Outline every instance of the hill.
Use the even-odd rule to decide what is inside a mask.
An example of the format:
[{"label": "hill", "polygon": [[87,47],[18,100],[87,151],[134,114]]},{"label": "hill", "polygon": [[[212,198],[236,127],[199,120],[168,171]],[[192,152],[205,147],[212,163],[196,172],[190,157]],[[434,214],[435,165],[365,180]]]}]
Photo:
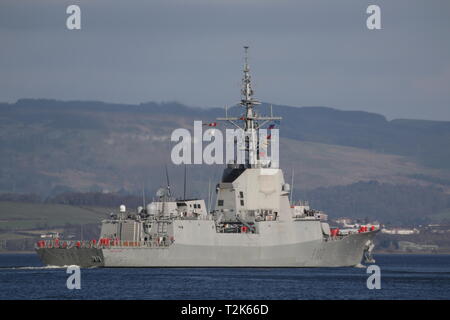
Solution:
[{"label": "hill", "polygon": [[[94,102],[65,102],[50,100],[20,100],[14,104],[0,104],[0,149],[3,155],[0,159],[0,192],[37,192],[42,193],[65,190],[140,190],[146,181],[153,181],[148,188],[153,190],[163,182],[162,165],[169,162],[170,148],[169,138],[172,131],[180,127],[192,127],[194,120],[210,121],[224,112],[219,109],[195,109],[175,103],[157,104],[123,105]],[[364,112],[340,111],[329,108],[311,107],[299,108],[274,105],[275,112],[284,118],[280,132],[282,137],[288,138],[281,150],[283,166],[300,162],[298,181],[306,181],[313,187],[345,184],[368,179],[382,179],[395,176],[398,182],[412,182],[434,184],[436,177],[450,182],[448,152],[450,156],[450,123],[412,120],[400,120],[388,121],[382,116]],[[191,168],[195,180],[203,180],[214,175],[218,168],[205,168]],[[267,112],[267,106],[261,106],[261,113]],[[237,113],[238,109],[234,108],[229,113]],[[176,169],[172,169],[177,177]]]},{"label": "hill", "polygon": [[0,201],[0,252],[17,251],[32,251],[37,240],[39,240],[41,234],[45,234],[49,232],[58,232],[63,234],[67,237],[71,237],[75,239],[98,239],[100,229],[99,222],[108,216],[110,209],[98,207],[85,207],[57,204],[35,202],[31,203],[18,202]]},{"label": "hill", "polygon": [[69,224],[73,225],[88,224],[96,224],[103,219],[107,218],[111,209],[95,207],[84,207],[58,204],[40,203],[30,203],[10,202],[0,201],[0,231],[17,231],[35,229],[50,229],[56,227],[61,227]]},{"label": "hill", "polygon": [[[11,104],[0,103],[0,193],[34,193],[44,198],[67,192],[116,192],[140,195],[144,186],[149,200],[158,187],[165,184],[164,163],[170,163],[170,135],[175,128],[191,128],[194,120],[202,120],[209,123],[219,116],[223,116],[223,110],[215,108],[207,109],[193,108],[177,103],[145,103],[137,105],[114,104],[91,101],[67,101],[23,99]],[[281,138],[281,164],[285,171],[286,179],[290,180],[291,169],[295,169],[295,188],[298,199],[308,195],[315,199],[314,192],[324,199],[327,190],[348,186],[348,192],[353,192],[351,185],[376,181],[383,186],[391,185],[399,190],[405,187],[425,188],[444,195],[450,192],[450,122],[411,120],[400,119],[389,121],[381,115],[356,111],[342,111],[324,107],[294,107],[273,105],[273,113],[283,117],[280,130]],[[213,184],[220,179],[222,166],[192,166],[188,166],[188,196],[207,198],[209,179]],[[170,181],[176,195],[182,195],[183,167],[169,166]],[[373,188],[366,186],[363,206],[370,206],[367,211],[376,214],[375,203],[368,201]],[[433,215],[446,217],[444,207],[432,211]],[[268,103],[259,107],[262,114],[269,114]],[[228,113],[238,115],[242,110],[233,106]],[[404,205],[402,213],[391,213],[403,217],[410,207]],[[326,207],[334,208],[330,202]],[[343,209],[337,212],[347,212]]]}]

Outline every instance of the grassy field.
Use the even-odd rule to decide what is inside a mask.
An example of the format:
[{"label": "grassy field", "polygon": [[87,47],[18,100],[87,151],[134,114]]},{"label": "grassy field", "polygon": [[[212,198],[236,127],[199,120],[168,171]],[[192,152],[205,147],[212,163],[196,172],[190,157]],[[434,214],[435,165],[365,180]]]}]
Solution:
[{"label": "grassy field", "polygon": [[23,203],[8,202],[0,202],[0,230],[5,231],[16,231],[34,229],[45,229],[68,224],[76,225],[81,224],[99,223],[103,219],[107,217],[112,210],[107,208],[93,207],[80,207],[57,204]]}]

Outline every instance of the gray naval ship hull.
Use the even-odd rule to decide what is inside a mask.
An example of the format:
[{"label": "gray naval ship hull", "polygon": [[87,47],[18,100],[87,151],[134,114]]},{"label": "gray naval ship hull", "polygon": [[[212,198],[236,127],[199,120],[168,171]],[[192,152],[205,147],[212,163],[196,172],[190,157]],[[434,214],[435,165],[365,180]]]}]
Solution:
[{"label": "gray naval ship hull", "polygon": [[347,267],[359,265],[362,260],[367,241],[372,240],[376,231],[363,233],[351,234],[341,239],[325,241],[317,240],[303,243],[258,247],[225,246],[221,247],[209,245],[194,245],[176,244],[166,247],[138,247],[80,248],[61,249],[57,248],[37,248],[38,255],[45,264],[57,266],[78,265],[82,267]]},{"label": "gray naval ship hull", "polygon": [[361,263],[367,241],[372,239],[375,232],[354,234],[340,240],[326,241],[317,240],[309,242],[285,245],[279,245],[255,248],[251,247],[226,246],[222,247],[203,245],[205,246],[175,244],[167,248],[116,248],[103,249],[105,267],[342,267],[355,266]]},{"label": "gray naval ship hull", "polygon": [[70,248],[37,248],[36,251],[40,259],[45,265],[52,266],[63,266],[76,265],[82,267],[103,267],[104,265],[103,261],[104,261],[102,249],[98,248],[79,248],[74,247]]}]

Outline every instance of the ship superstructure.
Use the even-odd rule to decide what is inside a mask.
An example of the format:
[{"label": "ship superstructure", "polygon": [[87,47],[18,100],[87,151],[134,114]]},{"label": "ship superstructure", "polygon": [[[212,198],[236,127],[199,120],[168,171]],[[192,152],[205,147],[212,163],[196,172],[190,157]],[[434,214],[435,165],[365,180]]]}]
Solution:
[{"label": "ship superstructure", "polygon": [[372,240],[377,230],[360,230],[354,233],[340,234],[338,230],[332,229],[326,221],[322,221],[320,214],[304,203],[296,205],[290,198],[292,186],[285,182],[283,174],[277,162],[267,158],[261,149],[269,143],[267,137],[260,135],[260,130],[272,121],[278,121],[282,118],[271,116],[260,116],[256,110],[259,101],[254,99],[247,53],[249,47],[245,47],[245,54],[240,105],[243,109],[242,116],[217,118],[243,130],[244,141],[235,148],[243,152],[243,162],[237,157],[226,165],[221,179],[216,188],[216,199],[212,210],[207,210],[204,200],[196,199],[172,199],[169,187],[161,188],[157,194],[158,198],[146,207],[141,207],[132,214],[123,206],[119,212],[103,222],[99,241],[74,241],[70,242],[40,241],[36,249],[43,262],[50,265],[70,265],[114,267],[310,267],[325,267],[354,266],[360,263],[365,253],[369,259],[373,244]]}]

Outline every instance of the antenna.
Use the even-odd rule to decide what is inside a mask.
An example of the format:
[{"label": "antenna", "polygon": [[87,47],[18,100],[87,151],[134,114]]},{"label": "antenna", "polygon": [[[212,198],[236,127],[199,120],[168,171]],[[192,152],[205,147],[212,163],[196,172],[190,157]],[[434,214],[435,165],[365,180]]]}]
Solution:
[{"label": "antenna", "polygon": [[244,48],[245,54],[244,52],[245,65],[244,69],[248,71],[249,71],[248,68],[249,70],[248,65],[248,52],[249,46],[244,46]]},{"label": "antenna", "polygon": [[290,195],[291,206],[292,205],[293,205],[294,202],[292,196],[293,198],[294,182],[294,168],[292,168],[291,186]]},{"label": "antenna", "polygon": [[[273,117],[271,112],[271,117],[260,117],[254,108],[262,103],[253,97],[254,92],[252,88],[251,81],[248,52],[249,46],[245,45],[244,48],[244,64],[242,81],[240,105],[245,109],[244,113],[239,117],[229,117],[228,115],[227,108],[225,108],[225,118],[216,118],[220,121],[226,121],[230,123],[234,126],[244,131],[245,140],[244,145],[245,154],[244,159],[246,168],[265,167],[270,167],[270,162],[269,164],[261,162],[259,158],[259,130],[266,122],[273,120],[281,120],[281,117]],[[234,155],[237,156],[237,151]]]},{"label": "antenna", "polygon": [[186,200],[186,191],[187,175],[187,166],[185,163],[184,168],[184,187],[183,196],[183,200]]},{"label": "antenna", "polygon": [[212,212],[211,211],[211,194],[212,196],[211,189],[211,178],[209,178],[208,191],[208,213]]},{"label": "antenna", "polygon": [[168,196],[170,197],[171,195],[170,184],[168,171],[167,164],[165,164],[165,169],[167,184]]},{"label": "antenna", "polygon": [[145,183],[143,183],[142,192],[143,208],[144,211],[146,208],[145,192]]}]

